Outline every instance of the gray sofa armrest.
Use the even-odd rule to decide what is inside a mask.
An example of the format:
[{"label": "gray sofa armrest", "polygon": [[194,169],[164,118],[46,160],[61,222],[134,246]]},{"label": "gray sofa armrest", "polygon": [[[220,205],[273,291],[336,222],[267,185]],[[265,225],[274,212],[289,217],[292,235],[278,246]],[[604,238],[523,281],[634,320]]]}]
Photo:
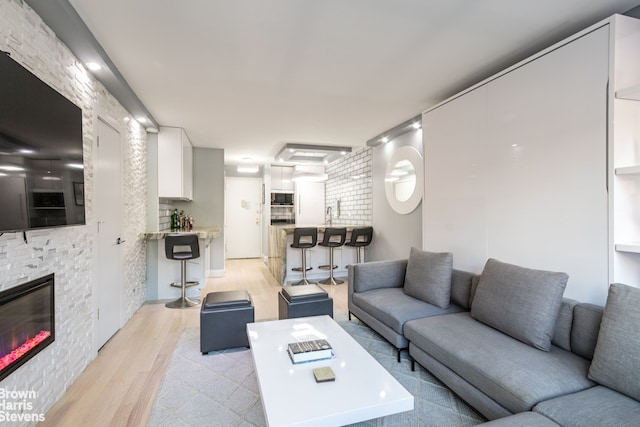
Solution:
[{"label": "gray sofa armrest", "polygon": [[355,292],[363,292],[375,289],[386,288],[396,288],[404,286],[405,275],[407,264],[407,259],[402,260],[380,261],[348,265],[348,290],[349,296]]}]

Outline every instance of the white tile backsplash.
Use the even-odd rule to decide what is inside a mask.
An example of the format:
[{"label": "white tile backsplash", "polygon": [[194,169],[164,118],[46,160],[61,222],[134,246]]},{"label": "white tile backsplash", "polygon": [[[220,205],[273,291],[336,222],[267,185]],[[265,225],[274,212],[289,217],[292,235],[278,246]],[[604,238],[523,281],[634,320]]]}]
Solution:
[{"label": "white tile backsplash", "polygon": [[[365,147],[342,157],[328,165],[326,169],[328,179],[325,184],[325,202],[327,207],[331,207],[333,212],[333,224],[351,226],[372,224],[372,147]],[[340,214],[338,217],[338,201],[340,201]]]}]

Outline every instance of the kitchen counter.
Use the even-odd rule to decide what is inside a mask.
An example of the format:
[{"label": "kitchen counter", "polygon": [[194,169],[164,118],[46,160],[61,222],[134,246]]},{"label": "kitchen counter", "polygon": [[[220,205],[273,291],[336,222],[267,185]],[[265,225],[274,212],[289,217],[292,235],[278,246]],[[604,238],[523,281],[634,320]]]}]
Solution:
[{"label": "kitchen counter", "polygon": [[[284,224],[269,226],[268,241],[269,252],[268,257],[268,266],[271,273],[281,285],[299,281],[302,277],[301,273],[293,272],[291,268],[300,266],[301,260],[300,250],[290,247],[296,225]],[[317,245],[316,247],[307,250],[307,266],[313,268],[307,274],[307,278],[314,281],[328,277],[330,271],[318,267],[329,263],[328,248]],[[345,246],[334,249],[334,264],[339,266],[334,271],[334,277],[346,277],[348,265],[356,262],[355,249]],[[324,231],[329,227],[345,227],[347,231],[346,241],[349,241],[351,231],[356,228],[364,227],[364,225],[351,226],[339,225],[318,225],[316,226],[309,226],[318,228],[318,243],[322,241]]]},{"label": "kitchen counter", "polygon": [[[300,226],[303,227],[315,227],[318,229],[318,233],[324,233],[326,228],[337,228],[346,227],[347,232],[351,232],[354,228],[358,228],[365,227],[364,225],[353,226],[337,225],[313,225],[309,226]],[[281,225],[275,224],[271,226],[278,228],[283,231],[287,234],[292,234],[297,226],[290,224],[283,224]]]},{"label": "kitchen counter", "polygon": [[169,234],[177,233],[178,234],[196,234],[201,239],[213,239],[217,238],[221,236],[221,226],[210,226],[208,227],[195,227],[191,230],[167,230],[156,232],[146,232],[141,234],[141,238],[151,240],[160,240],[165,238]]}]

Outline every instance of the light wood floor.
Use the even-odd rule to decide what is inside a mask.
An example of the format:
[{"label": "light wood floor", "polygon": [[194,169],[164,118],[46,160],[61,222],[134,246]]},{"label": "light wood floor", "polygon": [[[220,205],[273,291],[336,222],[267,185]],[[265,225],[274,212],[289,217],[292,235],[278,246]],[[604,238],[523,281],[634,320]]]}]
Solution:
[{"label": "light wood floor", "polygon": [[[100,351],[97,357],[87,368],[65,394],[46,414],[41,426],[146,426],[154,400],[177,340],[185,328],[199,326],[199,308],[182,309],[168,309],[161,303],[147,303],[142,306],[127,323]],[[277,294],[281,288],[260,259],[226,261],[226,277],[208,279],[203,294],[213,291],[240,289],[247,289],[253,298],[256,320],[278,319]],[[323,286],[334,300],[334,310],[347,311],[347,283],[337,286]]]}]

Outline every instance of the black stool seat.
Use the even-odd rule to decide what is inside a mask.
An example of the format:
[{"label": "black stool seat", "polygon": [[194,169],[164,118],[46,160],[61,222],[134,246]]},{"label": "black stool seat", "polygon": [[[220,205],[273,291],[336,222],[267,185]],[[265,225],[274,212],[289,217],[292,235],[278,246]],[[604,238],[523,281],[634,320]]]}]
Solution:
[{"label": "black stool seat", "polygon": [[329,249],[329,265],[323,265],[318,268],[325,269],[329,269],[330,273],[327,279],[320,281],[323,284],[330,284],[335,285],[343,283],[345,282],[341,280],[335,279],[333,275],[333,270],[338,267],[333,261],[333,249],[345,245],[346,235],[346,227],[329,227],[325,229],[323,239],[318,245],[330,248]]},{"label": "black stool seat", "polygon": [[307,267],[306,260],[306,250],[315,247],[317,243],[317,234],[318,232],[316,227],[298,227],[294,229],[293,241],[291,245],[292,248],[301,249],[301,267],[292,268],[293,271],[302,271],[302,279],[294,285],[308,285],[313,283],[307,281],[306,272],[312,269],[312,267]]},{"label": "black stool seat", "polygon": [[283,319],[303,317],[323,315],[328,315],[333,317],[333,299],[329,297],[326,291],[317,285],[311,283],[310,285],[292,286],[286,286],[279,292],[278,297],[279,319]]},{"label": "black stool seat", "polygon": [[373,227],[362,227],[358,228],[354,228],[351,233],[351,239],[345,243],[345,246],[355,247],[356,251],[356,262],[359,263],[361,262],[361,255],[360,248],[366,247],[371,243],[373,234]]},{"label": "black stool seat", "polygon": [[200,342],[201,352],[205,354],[211,351],[240,347],[249,347],[249,343],[246,328],[247,323],[251,323],[255,321],[254,310],[250,294],[244,290],[237,291],[222,291],[209,293],[202,302],[200,314]]},{"label": "black stool seat", "polygon": [[186,260],[199,258],[199,243],[197,234],[183,233],[170,233],[165,238],[165,254],[167,259],[178,260],[181,264],[181,278],[180,282],[174,282],[169,285],[181,288],[181,297],[177,300],[164,304],[169,308],[185,308],[197,306],[199,303],[199,299],[191,299],[186,296],[186,288],[199,285],[199,281],[187,281],[186,276]]},{"label": "black stool seat", "polygon": [[196,234],[180,233],[173,233],[167,235],[165,238],[165,253],[167,258],[179,260],[186,259],[194,259],[200,257],[198,238]]}]

